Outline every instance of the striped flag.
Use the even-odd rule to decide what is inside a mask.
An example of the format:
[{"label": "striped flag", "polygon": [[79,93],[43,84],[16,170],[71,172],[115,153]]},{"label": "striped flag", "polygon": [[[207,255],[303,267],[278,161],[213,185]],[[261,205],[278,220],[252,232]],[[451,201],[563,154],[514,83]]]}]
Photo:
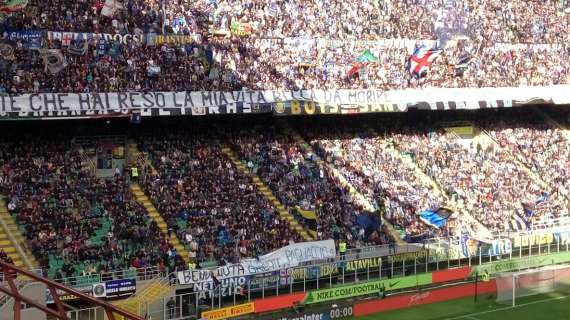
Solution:
[{"label": "striped flag", "polygon": [[443,53],[443,49],[427,49],[424,45],[415,49],[413,54],[408,59],[407,67],[410,73],[417,79],[421,78],[426,76],[433,62]]}]

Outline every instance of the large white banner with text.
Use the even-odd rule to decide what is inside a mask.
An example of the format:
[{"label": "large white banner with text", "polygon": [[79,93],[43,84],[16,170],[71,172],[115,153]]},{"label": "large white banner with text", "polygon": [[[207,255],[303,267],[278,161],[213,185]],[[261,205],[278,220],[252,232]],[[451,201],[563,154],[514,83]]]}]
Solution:
[{"label": "large white banner with text", "polygon": [[234,278],[266,273],[294,267],[298,266],[302,263],[312,261],[334,258],[336,253],[334,240],[328,240],[297,243],[289,245],[255,259],[245,259],[235,264],[231,264],[211,270],[189,270],[178,272],[178,279],[180,284],[193,284],[213,281],[213,276],[220,281],[229,278]]}]

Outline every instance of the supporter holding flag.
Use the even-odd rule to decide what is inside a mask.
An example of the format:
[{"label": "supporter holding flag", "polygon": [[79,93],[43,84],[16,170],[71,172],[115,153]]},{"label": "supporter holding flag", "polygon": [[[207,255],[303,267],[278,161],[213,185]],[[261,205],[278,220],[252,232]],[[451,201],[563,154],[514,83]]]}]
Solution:
[{"label": "supporter holding flag", "polygon": [[468,65],[471,59],[471,56],[466,52],[462,54],[457,58],[457,61],[454,66],[455,70],[455,75],[462,78],[465,71],[468,67]]},{"label": "supporter holding flag", "polygon": [[376,62],[378,61],[378,58],[372,54],[372,52],[368,49],[367,49],[363,51],[349,70],[348,73],[348,77],[351,78],[357,73],[359,73],[359,72],[367,67],[369,63]]},{"label": "supporter holding flag", "polygon": [[123,4],[116,0],[106,0],[104,5],[101,11],[101,15],[109,17],[112,17],[116,12],[116,11],[124,9]]},{"label": "supporter holding flag", "polygon": [[407,68],[412,76],[416,79],[422,78],[426,76],[432,64],[443,52],[443,50],[438,48],[428,49],[425,45],[421,45],[415,49],[412,55],[408,59]]},{"label": "supporter holding flag", "polygon": [[441,207],[435,210],[429,210],[423,211],[419,214],[420,216],[420,220],[425,223],[435,228],[440,229],[446,225],[449,218],[453,218],[453,211],[447,208]]},{"label": "supporter holding flag", "polygon": [[520,204],[522,204],[524,215],[521,217],[524,222],[526,229],[530,229],[530,228],[532,224],[531,220],[532,218],[535,214],[535,207],[536,206],[531,203],[526,203],[524,202]]},{"label": "supporter holding flag", "polygon": [[88,41],[84,39],[78,38],[72,41],[68,48],[68,53],[75,55],[83,55],[87,52],[88,48]]}]

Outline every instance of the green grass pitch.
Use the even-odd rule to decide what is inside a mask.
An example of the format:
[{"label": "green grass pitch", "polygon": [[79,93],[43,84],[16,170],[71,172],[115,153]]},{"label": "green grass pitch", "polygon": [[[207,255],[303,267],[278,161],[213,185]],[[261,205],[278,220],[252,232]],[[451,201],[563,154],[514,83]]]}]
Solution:
[{"label": "green grass pitch", "polygon": [[473,298],[469,298],[419,306],[388,312],[353,318],[357,320],[459,320],[570,320],[570,297],[567,293],[563,294],[559,293],[551,293],[547,294],[520,298],[516,301],[517,306],[513,307],[502,304],[495,303],[495,295],[480,295],[476,304]]}]

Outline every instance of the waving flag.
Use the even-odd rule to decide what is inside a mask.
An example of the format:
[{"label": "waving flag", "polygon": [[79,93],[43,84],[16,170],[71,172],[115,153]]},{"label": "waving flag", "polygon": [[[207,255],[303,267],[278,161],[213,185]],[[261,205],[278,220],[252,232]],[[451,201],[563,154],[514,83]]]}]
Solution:
[{"label": "waving flag", "polygon": [[410,73],[417,79],[421,78],[426,76],[432,64],[437,58],[438,56],[442,54],[443,50],[439,49],[427,49],[424,45],[415,49],[413,54],[408,59],[407,67]]},{"label": "waving flag", "polygon": [[443,228],[447,224],[447,220],[452,216],[453,212],[449,209],[441,207],[436,210],[429,210],[423,211],[419,214],[420,216],[420,220],[425,223],[435,228],[439,229]]},{"label": "waving flag", "polygon": [[28,2],[28,0],[10,0],[6,1],[2,2],[4,3],[0,3],[0,12],[8,12],[6,13],[16,12],[22,10],[27,6]]},{"label": "waving flag", "polygon": [[101,11],[101,15],[109,17],[113,16],[117,10],[121,10],[124,9],[123,4],[116,0],[106,0],[104,5]]},{"label": "waving flag", "polygon": [[352,66],[348,71],[348,77],[351,78],[362,70],[366,68],[368,64],[368,63],[377,62],[378,58],[372,54],[372,52],[368,49],[367,49],[361,53]]},{"label": "waving flag", "polygon": [[366,50],[362,52],[360,56],[357,58],[357,62],[365,63],[372,62],[377,62],[378,60],[378,58],[372,54],[372,52],[368,49],[366,49]]},{"label": "waving flag", "polygon": [[68,52],[71,54],[76,55],[83,55],[87,52],[88,48],[88,41],[84,39],[78,39],[80,38],[73,40],[70,44],[68,48]]},{"label": "waving flag", "polygon": [[63,70],[67,66],[67,62],[60,49],[41,49],[40,52],[46,68],[53,74],[56,74]]},{"label": "waving flag", "polygon": [[352,65],[352,66],[348,71],[348,77],[351,78],[355,75],[360,72],[360,70],[364,68],[367,65],[364,63],[356,63]]}]

